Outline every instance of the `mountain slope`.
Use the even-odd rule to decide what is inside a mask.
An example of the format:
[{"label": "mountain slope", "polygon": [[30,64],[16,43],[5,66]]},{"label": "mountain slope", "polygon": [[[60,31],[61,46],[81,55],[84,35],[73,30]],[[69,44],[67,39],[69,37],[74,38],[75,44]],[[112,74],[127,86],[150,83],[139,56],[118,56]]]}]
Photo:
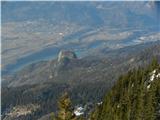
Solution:
[{"label": "mountain slope", "polygon": [[13,107],[19,108],[17,105],[27,106],[31,104],[40,105],[39,109],[33,113],[25,116],[24,119],[25,120],[37,119],[44,115],[57,110],[56,102],[59,97],[64,91],[68,91],[73,101],[73,105],[81,104],[83,105],[92,103],[96,103],[102,100],[102,98],[105,94],[107,90],[108,92],[117,80],[119,75],[126,73],[129,69],[136,68],[139,66],[144,66],[148,64],[154,56],[160,59],[160,48],[158,42],[150,44],[141,45],[120,49],[117,51],[113,51],[110,53],[104,51],[100,54],[95,54],[98,56],[91,56],[81,59],[73,57],[65,66],[61,66],[62,69],[55,69],[55,65],[58,63],[57,59],[51,61],[39,62],[28,66],[15,74],[16,75],[3,77],[2,87],[2,116],[5,117],[9,111],[13,111]]},{"label": "mountain slope", "polygon": [[[134,69],[125,74],[120,76],[118,80],[113,87],[107,94],[103,101],[96,104],[97,108],[90,115],[90,112],[85,113],[86,112],[85,108],[81,107],[76,111],[80,113],[81,114],[77,114],[73,111],[71,102],[69,97],[67,93],[65,92],[60,98],[58,102],[59,109],[57,113],[53,115],[53,113],[43,116],[42,119],[50,120],[51,119],[59,120],[60,117],[63,120],[95,120],[133,120],[159,120],[160,116],[160,66],[157,60],[154,58],[149,66],[136,69]],[[89,115],[88,118],[84,117],[84,113],[88,115]],[[90,111],[93,111],[93,107],[89,107]],[[66,118],[71,117],[68,119]]]}]

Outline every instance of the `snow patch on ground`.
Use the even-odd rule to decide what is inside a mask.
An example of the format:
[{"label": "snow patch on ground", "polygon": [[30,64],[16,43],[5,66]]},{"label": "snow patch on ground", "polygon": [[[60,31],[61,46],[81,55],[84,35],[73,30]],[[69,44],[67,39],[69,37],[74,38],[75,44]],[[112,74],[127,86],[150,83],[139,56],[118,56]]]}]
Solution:
[{"label": "snow patch on ground", "polygon": [[149,84],[147,87],[147,89],[149,89],[151,85]]},{"label": "snow patch on ground", "polygon": [[80,106],[81,107],[77,107],[74,111],[74,113],[76,116],[80,116],[84,114],[84,108]]},{"label": "snow patch on ground", "polygon": [[159,72],[158,74],[156,69],[154,70],[150,73],[149,85],[148,83],[147,88],[148,90],[151,86],[151,82],[152,82],[158,78],[160,78],[160,74]]},{"label": "snow patch on ground", "polygon": [[102,101],[98,103],[96,104],[98,105],[102,105],[103,102]]},{"label": "snow patch on ground", "polygon": [[154,69],[151,73],[150,81],[153,81],[155,78],[156,69],[155,71]]},{"label": "snow patch on ground", "polygon": [[120,108],[120,105],[118,103],[117,108]]}]

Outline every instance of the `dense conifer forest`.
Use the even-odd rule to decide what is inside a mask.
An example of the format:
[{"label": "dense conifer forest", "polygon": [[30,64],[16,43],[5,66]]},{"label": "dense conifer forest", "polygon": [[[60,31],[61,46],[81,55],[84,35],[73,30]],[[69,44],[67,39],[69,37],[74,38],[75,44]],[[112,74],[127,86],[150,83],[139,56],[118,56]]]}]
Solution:
[{"label": "dense conifer forest", "polygon": [[159,120],[160,118],[160,66],[155,58],[152,62],[148,67],[142,68],[134,69],[125,74],[120,76],[117,82],[110,91],[105,96],[101,105],[96,105],[92,113],[91,112],[87,118],[80,117],[76,117],[73,112],[73,110],[71,106],[71,101],[69,97],[66,92],[61,98],[60,98],[58,103],[59,109],[58,113],[56,118],[54,114],[53,120],[86,120],[84,119],[91,120]]}]

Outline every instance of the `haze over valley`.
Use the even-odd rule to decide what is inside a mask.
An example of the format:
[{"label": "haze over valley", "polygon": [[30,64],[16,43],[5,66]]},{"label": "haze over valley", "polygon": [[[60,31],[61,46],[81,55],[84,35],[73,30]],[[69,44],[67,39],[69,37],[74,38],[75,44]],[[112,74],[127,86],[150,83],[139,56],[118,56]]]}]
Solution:
[{"label": "haze over valley", "polygon": [[36,2],[32,1],[15,2],[3,1],[2,4],[1,32],[2,34],[1,38],[2,50],[1,54],[2,58],[1,68],[2,74],[2,120],[159,120],[160,118],[160,41],[160,2],[156,1],[105,1],[96,2],[94,1],[79,2],[69,1],[62,2],[54,1],[38,1]]},{"label": "haze over valley", "polygon": [[159,32],[158,15],[157,10],[156,3],[148,2],[51,2],[51,4],[46,2],[41,2],[37,3],[33,2],[12,3],[8,2],[2,2],[2,57],[2,70],[6,73],[11,73],[16,70],[24,66],[36,61],[40,61],[44,59],[53,59],[58,53],[61,49],[67,49],[74,50],[80,57],[85,56],[99,50],[104,49],[110,50],[143,43],[159,40]]}]

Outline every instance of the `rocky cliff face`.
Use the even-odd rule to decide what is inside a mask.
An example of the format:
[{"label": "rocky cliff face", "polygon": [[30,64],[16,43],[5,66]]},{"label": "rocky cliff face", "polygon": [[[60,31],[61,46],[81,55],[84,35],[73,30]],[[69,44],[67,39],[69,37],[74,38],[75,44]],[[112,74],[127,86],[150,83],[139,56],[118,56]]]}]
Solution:
[{"label": "rocky cliff face", "polygon": [[61,50],[59,53],[56,63],[54,65],[54,75],[57,76],[59,72],[63,71],[64,70],[72,68],[74,66],[73,63],[74,63],[78,60],[77,56],[73,51],[67,50]]},{"label": "rocky cliff face", "polygon": [[77,58],[76,54],[72,51],[66,50],[62,50],[61,52],[60,50],[58,57],[56,67],[61,68],[65,68],[66,67],[74,61],[78,59]]},{"label": "rocky cliff face", "polygon": [[63,50],[59,52],[58,58],[58,62],[60,62],[64,60],[65,59],[72,60],[73,59],[77,59],[77,58],[76,54],[72,51],[66,50],[67,51]]}]

